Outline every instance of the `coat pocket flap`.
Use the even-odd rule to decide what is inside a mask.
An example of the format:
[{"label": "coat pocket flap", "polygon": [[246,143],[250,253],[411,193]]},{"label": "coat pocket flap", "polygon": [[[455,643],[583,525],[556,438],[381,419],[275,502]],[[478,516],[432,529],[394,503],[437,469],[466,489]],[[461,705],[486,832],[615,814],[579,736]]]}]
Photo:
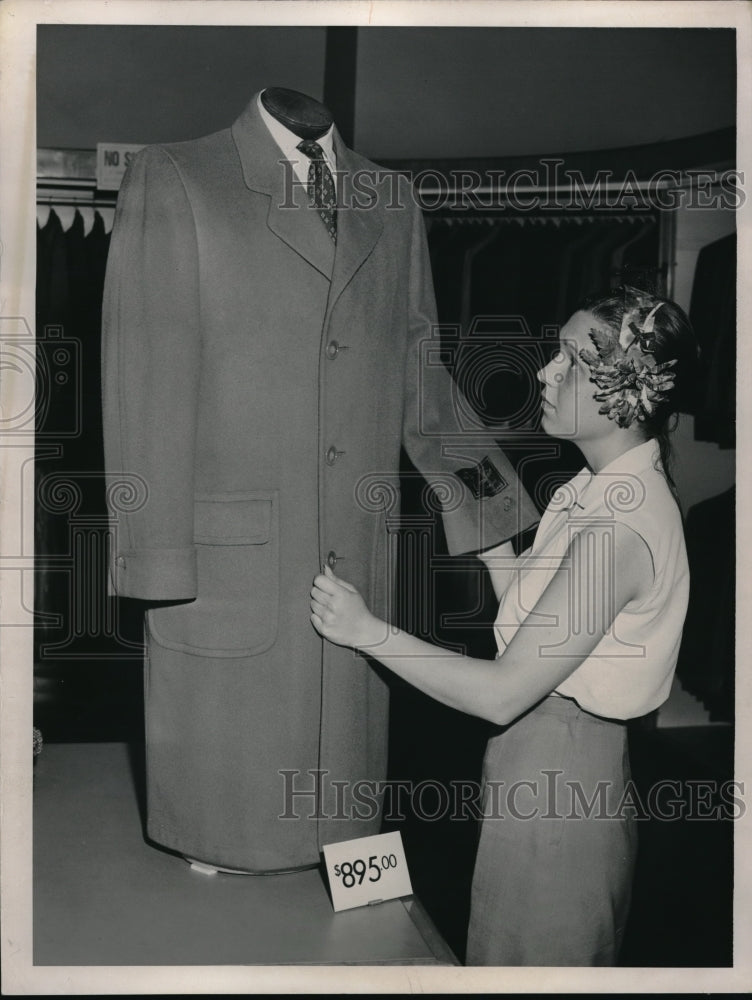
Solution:
[{"label": "coat pocket flap", "polygon": [[272,493],[236,493],[196,496],[194,507],[194,537],[196,543],[208,545],[253,545],[264,544],[269,541],[272,521]]}]

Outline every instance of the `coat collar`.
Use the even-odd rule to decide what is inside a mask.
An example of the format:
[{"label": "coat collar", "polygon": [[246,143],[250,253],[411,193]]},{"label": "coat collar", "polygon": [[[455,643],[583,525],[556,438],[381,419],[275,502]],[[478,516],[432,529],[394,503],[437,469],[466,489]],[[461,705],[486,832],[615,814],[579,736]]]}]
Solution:
[{"label": "coat collar", "polygon": [[330,306],[334,303],[378,241],[383,229],[382,210],[377,203],[370,209],[355,206],[353,180],[357,170],[374,169],[373,165],[346,147],[335,126],[333,132],[338,178],[338,236],[336,249],[316,212],[309,207],[306,193],[299,183],[291,184],[294,173],[289,163],[284,163],[279,148],[259,114],[256,93],[230,130],[241,162],[246,187],[269,195],[270,203],[267,221],[270,230],[324,275],[331,279]]}]

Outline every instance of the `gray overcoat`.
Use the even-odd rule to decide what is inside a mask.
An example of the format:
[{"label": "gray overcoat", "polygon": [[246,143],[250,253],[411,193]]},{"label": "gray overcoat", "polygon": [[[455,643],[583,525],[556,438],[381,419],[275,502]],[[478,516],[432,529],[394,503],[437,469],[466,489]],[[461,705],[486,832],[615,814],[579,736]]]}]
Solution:
[{"label": "gray overcoat", "polygon": [[113,534],[111,577],[115,593],[156,603],[146,615],[147,832],[154,841],[199,860],[226,867],[265,872],[317,863],[321,844],[379,832],[370,785],[386,775],[387,687],[366,658],[322,641],[308,620],[311,578],[326,561],[361,590],[374,612],[386,616],[391,573],[387,519],[396,513],[400,444],[440,497],[450,553],[468,552],[498,542],[537,521],[537,512],[496,443],[478,429],[438,357],[434,299],[422,216],[405,185],[396,199],[394,180],[334,137],[340,200],[336,249],[257,113],[256,96],[232,127],[195,141],[146,148],[132,161],[121,189],[109,257],[104,304],[103,376],[106,465],[111,482],[125,476],[133,492],[111,491]]}]

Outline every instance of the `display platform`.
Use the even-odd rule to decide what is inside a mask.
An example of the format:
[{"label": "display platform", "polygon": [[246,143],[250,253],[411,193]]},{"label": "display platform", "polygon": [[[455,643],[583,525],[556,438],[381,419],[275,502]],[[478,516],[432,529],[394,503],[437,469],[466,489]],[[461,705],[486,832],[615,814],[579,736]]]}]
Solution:
[{"label": "display platform", "polygon": [[337,913],[333,911],[322,871],[312,870],[275,876],[205,875],[192,870],[182,858],[145,843],[131,753],[126,743],[46,744],[34,768],[34,964],[87,966],[170,965],[403,965],[455,965],[459,964],[415,896]]}]

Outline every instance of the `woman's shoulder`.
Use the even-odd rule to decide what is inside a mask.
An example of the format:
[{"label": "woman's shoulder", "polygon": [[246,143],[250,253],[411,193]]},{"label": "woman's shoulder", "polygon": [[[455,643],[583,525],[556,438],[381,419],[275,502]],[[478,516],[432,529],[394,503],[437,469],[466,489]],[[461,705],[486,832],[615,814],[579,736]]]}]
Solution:
[{"label": "woman's shoulder", "polygon": [[594,503],[598,513],[625,523],[644,521],[656,531],[667,530],[673,527],[681,528],[682,520],[678,502],[659,460],[645,462],[639,467],[615,470],[603,476]]},{"label": "woman's shoulder", "polygon": [[624,551],[648,547],[656,573],[659,566],[665,569],[683,559],[684,535],[682,517],[678,502],[660,463],[650,461],[628,469],[615,470],[608,476],[602,477],[599,489],[591,500],[588,519],[591,524],[600,523],[605,531],[618,532],[620,546]]}]

